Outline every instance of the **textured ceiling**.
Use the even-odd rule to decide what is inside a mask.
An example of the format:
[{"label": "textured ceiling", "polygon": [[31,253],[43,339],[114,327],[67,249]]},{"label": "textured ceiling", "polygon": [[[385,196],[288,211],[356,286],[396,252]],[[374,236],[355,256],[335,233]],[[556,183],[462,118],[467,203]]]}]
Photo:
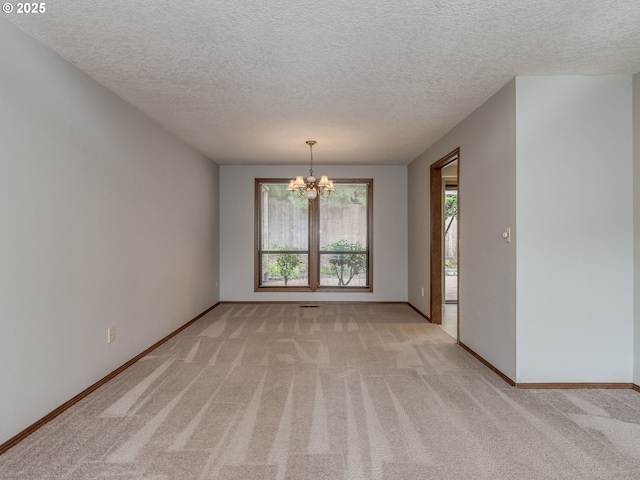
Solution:
[{"label": "textured ceiling", "polygon": [[306,164],[308,157],[307,139],[315,138],[314,159],[318,164],[408,164],[516,75],[630,74],[640,71],[640,0],[324,0],[273,0],[267,1],[195,0],[57,0],[46,3],[47,13],[2,15],[219,164]]}]

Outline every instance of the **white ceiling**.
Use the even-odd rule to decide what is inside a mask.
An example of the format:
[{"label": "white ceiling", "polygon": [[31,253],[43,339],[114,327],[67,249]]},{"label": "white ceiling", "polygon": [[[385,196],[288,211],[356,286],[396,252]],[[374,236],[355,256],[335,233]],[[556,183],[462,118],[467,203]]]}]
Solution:
[{"label": "white ceiling", "polygon": [[640,71],[640,0],[272,0],[266,1],[218,0],[51,0],[43,14],[10,14],[2,15],[219,164],[305,164],[308,160],[307,139],[315,139],[314,161],[319,164],[408,164],[516,75],[630,74]]}]

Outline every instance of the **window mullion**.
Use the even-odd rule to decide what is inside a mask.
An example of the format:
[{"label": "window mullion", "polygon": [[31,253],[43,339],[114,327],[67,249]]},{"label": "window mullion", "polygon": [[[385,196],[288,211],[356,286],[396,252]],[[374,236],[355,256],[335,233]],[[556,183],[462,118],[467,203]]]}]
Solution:
[{"label": "window mullion", "polygon": [[318,210],[319,199],[309,202],[309,277],[310,287],[311,291],[315,291],[318,287],[319,273],[319,254],[318,250],[319,234],[319,214]]}]

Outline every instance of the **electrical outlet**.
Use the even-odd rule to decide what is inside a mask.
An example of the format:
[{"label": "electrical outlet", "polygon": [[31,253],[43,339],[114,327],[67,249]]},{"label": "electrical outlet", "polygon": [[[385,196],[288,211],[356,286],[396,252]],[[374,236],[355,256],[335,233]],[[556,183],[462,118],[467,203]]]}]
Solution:
[{"label": "electrical outlet", "polygon": [[108,337],[107,339],[108,343],[111,343],[115,341],[116,337],[116,329],[115,327],[112,327],[108,328]]},{"label": "electrical outlet", "polygon": [[425,294],[424,287],[421,287],[421,295],[423,298]]}]

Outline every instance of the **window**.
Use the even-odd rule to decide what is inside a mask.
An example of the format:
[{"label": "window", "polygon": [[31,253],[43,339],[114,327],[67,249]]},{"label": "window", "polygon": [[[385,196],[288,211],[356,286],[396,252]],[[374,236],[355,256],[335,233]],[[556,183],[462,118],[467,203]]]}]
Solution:
[{"label": "window", "polygon": [[256,216],[255,291],[372,291],[372,179],[344,180],[334,180],[335,190],[328,196],[320,196],[312,202],[287,190],[288,179],[256,179]]}]

